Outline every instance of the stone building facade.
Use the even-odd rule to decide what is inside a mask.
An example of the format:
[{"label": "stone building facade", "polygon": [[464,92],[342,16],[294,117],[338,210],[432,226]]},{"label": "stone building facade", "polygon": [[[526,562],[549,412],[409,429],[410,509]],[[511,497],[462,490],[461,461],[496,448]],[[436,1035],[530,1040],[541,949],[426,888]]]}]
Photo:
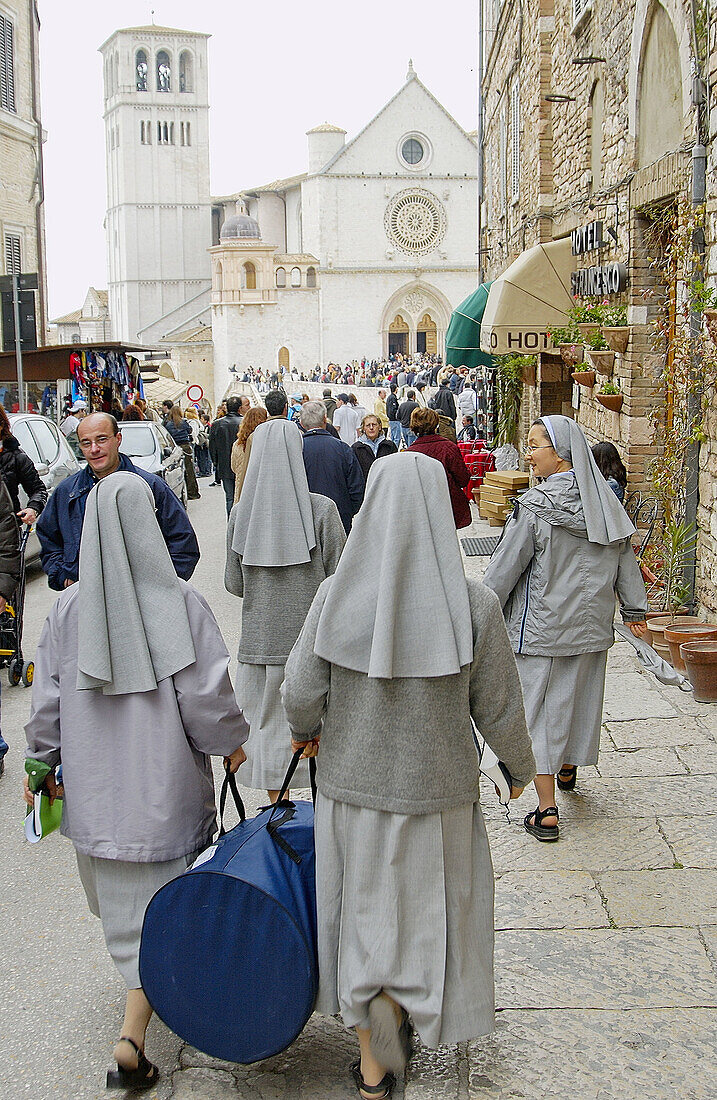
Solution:
[{"label": "stone building facade", "polygon": [[211,217],[209,166],[208,35],[152,25],[118,30],[100,47],[103,59],[107,179],[106,235],[107,239],[109,305],[114,339],[149,346],[203,318],[209,320]]},{"label": "stone building facade", "polygon": [[108,302],[108,291],[90,287],[81,308],[50,321],[49,344],[79,344],[104,343],[112,339],[112,330]]},{"label": "stone building facade", "polygon": [[[609,412],[597,402],[598,388],[573,387],[570,368],[551,350],[539,354],[535,386],[524,388],[523,429],[541,412],[574,415],[591,439],[614,441],[628,469],[630,489],[650,490],[649,462],[656,452],[649,414],[656,401],[656,380],[668,351],[655,337],[655,324],[666,294],[660,276],[658,222],[665,211],[689,199],[703,144],[707,155],[707,282],[717,283],[717,163],[713,138],[716,124],[717,26],[714,14],[708,27],[694,18],[698,7],[687,0],[628,0],[620,5],[598,0],[482,0],[481,146],[483,190],[480,218],[481,280],[496,279],[526,248],[562,239],[589,222],[602,222],[604,246],[575,257],[575,269],[617,262],[627,266],[627,287],[609,301],[626,305],[630,335],[625,354],[616,354],[613,378],[624,398],[620,413]],[[710,419],[709,439],[702,446],[700,481],[698,591],[704,607],[717,610],[717,508],[713,478],[717,473],[717,423]]]},{"label": "stone building facade", "polygon": [[39,289],[36,295],[36,315],[38,344],[45,345],[47,334],[47,301],[42,153],[43,135],[40,110],[39,43],[40,23],[36,5],[25,0],[0,0],[0,244],[0,274],[38,273]]},{"label": "stone building facade", "polygon": [[325,123],[308,131],[307,172],[216,200],[215,245],[211,250],[213,277],[212,316],[215,350],[215,393],[221,395],[230,381],[231,368],[286,366],[301,373],[325,363],[420,352],[441,353],[452,309],[476,287],[475,253],[477,204],[476,144],[421,82],[411,64],[405,83],[376,116],[349,142],[343,128]]}]

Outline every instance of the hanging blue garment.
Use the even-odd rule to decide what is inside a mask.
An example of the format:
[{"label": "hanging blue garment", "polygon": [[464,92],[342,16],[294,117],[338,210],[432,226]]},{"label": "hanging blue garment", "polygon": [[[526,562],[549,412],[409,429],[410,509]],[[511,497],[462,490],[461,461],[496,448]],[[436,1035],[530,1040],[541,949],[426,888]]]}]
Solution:
[{"label": "hanging blue garment", "polygon": [[318,985],[313,804],[304,801],[290,802],[282,800],[302,753],[295,753],[278,802],[246,821],[234,777],[226,776],[220,801],[222,823],[228,785],[232,790],[243,820],[201,855],[187,872],[162,887],[149,903],[144,919],[140,955],[141,986],[157,1015],[181,1038],[212,1057],[245,1064],[271,1057],[286,1049],[300,1034],[313,1011]]}]

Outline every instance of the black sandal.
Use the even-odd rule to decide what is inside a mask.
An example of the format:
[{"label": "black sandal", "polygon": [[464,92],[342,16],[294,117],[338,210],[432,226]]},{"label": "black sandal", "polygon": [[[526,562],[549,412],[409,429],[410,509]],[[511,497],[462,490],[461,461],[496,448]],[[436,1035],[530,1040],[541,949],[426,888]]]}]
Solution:
[{"label": "black sandal", "polygon": [[360,1059],[350,1065],[350,1070],[357,1089],[376,1100],[382,1100],[391,1096],[396,1083],[395,1077],[392,1073],[387,1072],[380,1083],[375,1086],[370,1086],[365,1083],[362,1076],[360,1068]]},{"label": "black sandal", "polygon": [[[557,785],[560,790],[565,791],[571,791],[575,788],[578,766],[567,766],[563,765],[557,776]],[[560,777],[564,775],[568,777],[565,780]]]},{"label": "black sandal", "polygon": [[541,841],[551,842],[559,840],[559,829],[558,825],[553,825],[547,826],[542,824],[543,820],[548,816],[553,816],[559,820],[559,815],[557,807],[553,806],[541,811],[539,807],[525,817],[524,824],[526,831]]},{"label": "black sandal", "polygon": [[146,1090],[152,1088],[158,1080],[160,1075],[158,1067],[150,1062],[146,1057],[144,1053],[132,1039],[126,1036],[122,1036],[119,1041],[123,1041],[129,1043],[137,1053],[138,1063],[136,1069],[126,1069],[118,1064],[117,1069],[107,1071],[106,1088],[111,1089],[125,1089]]}]

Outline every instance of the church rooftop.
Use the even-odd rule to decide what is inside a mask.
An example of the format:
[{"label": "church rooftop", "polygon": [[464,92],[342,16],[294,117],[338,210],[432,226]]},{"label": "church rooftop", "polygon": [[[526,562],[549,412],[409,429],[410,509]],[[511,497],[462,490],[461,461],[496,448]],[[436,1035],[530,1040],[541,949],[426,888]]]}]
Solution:
[{"label": "church rooftop", "polygon": [[150,35],[163,36],[170,35],[174,35],[209,38],[211,35],[207,33],[154,25],[154,24],[149,25],[120,28],[113,32],[99,48],[101,50],[113,39],[119,34]]},{"label": "church rooftop", "polygon": [[320,133],[337,133],[346,134],[346,130],[340,127],[331,124],[326,122],[308,130],[306,135]]}]

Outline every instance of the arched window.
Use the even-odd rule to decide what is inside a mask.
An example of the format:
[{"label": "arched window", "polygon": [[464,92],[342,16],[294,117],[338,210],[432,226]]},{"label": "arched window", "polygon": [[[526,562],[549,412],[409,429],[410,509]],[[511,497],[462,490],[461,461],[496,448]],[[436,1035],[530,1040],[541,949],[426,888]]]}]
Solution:
[{"label": "arched window", "polygon": [[254,265],[250,260],[244,264],[242,274],[242,288],[249,290],[256,290],[256,269]]},{"label": "arched window", "polygon": [[316,274],[316,269],[312,267],[309,267],[306,272],[306,288],[316,288],[317,283]]},{"label": "arched window", "polygon": [[638,102],[638,167],[646,166],[678,148],[684,139],[684,126],[682,96],[683,79],[678,42],[670,16],[661,4],[655,3],[643,51]]},{"label": "arched window", "polygon": [[135,57],[136,90],[140,92],[148,92],[148,69],[147,56],[145,50],[138,50]]},{"label": "arched window", "polygon": [[221,261],[218,261],[216,267],[215,289],[220,293],[223,289],[223,267]]},{"label": "arched window", "polygon": [[113,89],[115,93],[119,93],[119,57],[118,53],[114,53],[114,64],[113,85]]},{"label": "arched window", "polygon": [[156,81],[157,91],[162,92],[170,92],[171,88],[171,68],[169,54],[165,51],[158,51],[156,58]]},{"label": "arched window", "polygon": [[276,287],[280,289],[286,288],[287,282],[286,275],[286,271],[284,267],[278,267],[276,270]]},{"label": "arched window", "polygon": [[179,92],[193,92],[193,59],[192,54],[186,50],[180,54],[179,63]]},{"label": "arched window", "polygon": [[301,272],[298,267],[294,267],[291,271],[291,284],[292,288],[296,288],[301,287]]}]

